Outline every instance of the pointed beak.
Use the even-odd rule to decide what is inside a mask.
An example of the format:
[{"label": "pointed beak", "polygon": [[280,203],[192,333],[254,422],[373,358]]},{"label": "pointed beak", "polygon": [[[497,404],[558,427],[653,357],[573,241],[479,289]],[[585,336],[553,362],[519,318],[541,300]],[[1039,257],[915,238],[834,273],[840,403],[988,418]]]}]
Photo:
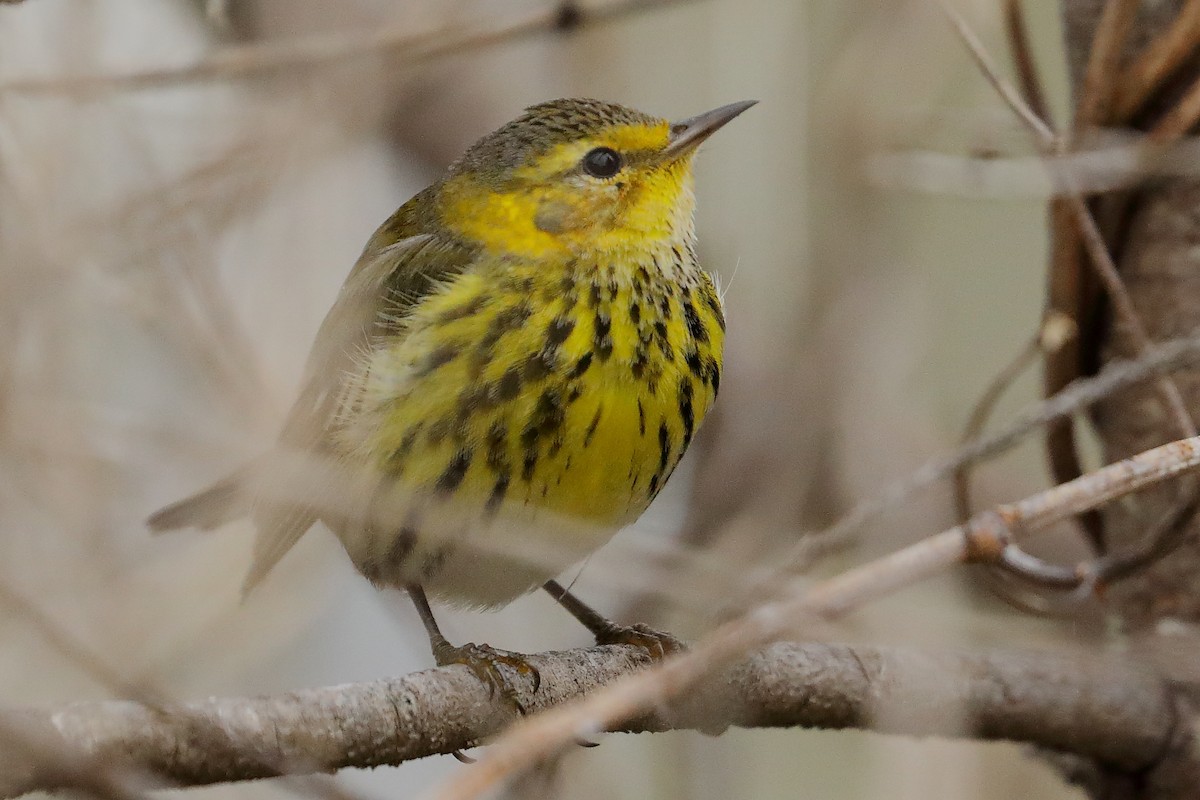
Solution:
[{"label": "pointed beak", "polygon": [[716,131],[759,101],[749,100],[729,104],[690,118],[671,123],[669,143],[661,154],[667,159],[675,158],[692,151]]}]

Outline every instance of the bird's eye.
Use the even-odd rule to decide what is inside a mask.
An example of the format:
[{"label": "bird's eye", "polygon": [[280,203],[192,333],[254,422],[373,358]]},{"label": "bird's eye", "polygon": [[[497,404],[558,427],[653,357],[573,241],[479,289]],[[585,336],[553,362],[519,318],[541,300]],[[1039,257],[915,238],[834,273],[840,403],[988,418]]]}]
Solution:
[{"label": "bird's eye", "polygon": [[589,151],[582,160],[582,165],[585,172],[594,177],[601,178],[610,178],[617,174],[622,166],[622,160],[620,155],[612,149],[607,147],[599,147]]}]

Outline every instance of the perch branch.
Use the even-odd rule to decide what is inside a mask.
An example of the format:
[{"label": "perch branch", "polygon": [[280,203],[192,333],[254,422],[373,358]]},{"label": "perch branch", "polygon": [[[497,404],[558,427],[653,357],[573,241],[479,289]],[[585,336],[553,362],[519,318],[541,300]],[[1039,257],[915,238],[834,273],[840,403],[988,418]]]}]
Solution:
[{"label": "perch branch", "polygon": [[[905,709],[905,714],[888,713],[876,728],[893,734],[959,736],[1028,742],[1093,758],[1117,768],[1133,771],[1151,766],[1171,735],[1174,714],[1160,678],[1141,668],[1088,655],[1021,652],[966,653],[840,645],[780,643],[772,645],[707,681],[689,700],[621,725],[626,731],[658,731],[675,728],[774,727],[868,728],[877,707]],[[512,719],[504,700],[493,698],[466,668],[454,665],[387,680],[314,689],[267,697],[210,699],[159,712],[129,701],[103,701],[1,713],[0,723],[36,732],[42,739],[110,766],[162,776],[178,787],[268,777],[262,766],[270,760],[309,765],[313,771],[392,764],[476,745]],[[633,646],[608,646],[532,656],[543,677],[538,692],[522,691],[521,700],[533,711],[574,698],[648,664],[644,651]],[[71,788],[65,774],[29,774],[0,759],[0,796],[8,798],[30,791]],[[223,729],[229,747],[212,749],[213,739],[193,736],[197,726]]]},{"label": "perch branch", "polygon": [[958,562],[999,563],[1007,545],[1016,538],[1127,494],[1200,467],[1200,437],[1192,437],[1155,448],[1016,502],[977,515],[965,523],[807,588],[790,585],[777,599],[717,628],[688,653],[670,658],[657,667],[625,678],[575,701],[519,722],[490,747],[479,763],[455,776],[437,796],[441,800],[472,800],[485,794],[510,776],[551,755],[571,741],[637,717],[647,709],[660,708],[689,691],[705,677],[727,667],[750,652],[786,636],[805,621],[837,618],[871,601],[927,578]]}]

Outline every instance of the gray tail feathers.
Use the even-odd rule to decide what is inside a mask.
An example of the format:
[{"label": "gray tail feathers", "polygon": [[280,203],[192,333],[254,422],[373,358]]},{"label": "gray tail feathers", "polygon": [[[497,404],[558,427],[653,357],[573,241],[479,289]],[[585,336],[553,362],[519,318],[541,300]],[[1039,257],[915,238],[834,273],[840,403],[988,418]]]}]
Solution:
[{"label": "gray tail feathers", "polygon": [[296,506],[260,507],[255,510],[254,516],[258,533],[255,544],[253,562],[242,586],[243,598],[262,581],[268,573],[296,543],[299,539],[316,521],[317,515],[310,510]]},{"label": "gray tail feathers", "polygon": [[245,470],[240,470],[200,492],[162,508],[147,518],[147,524],[153,533],[159,533],[192,527],[208,531],[247,515],[250,511],[251,499],[247,486]]},{"label": "gray tail feathers", "polygon": [[293,502],[271,502],[261,495],[265,487],[267,497],[277,496],[269,490],[280,485],[305,487],[307,496],[315,496],[320,489],[310,481],[308,487],[299,479],[305,477],[302,471],[294,483],[289,479],[297,477],[290,473],[264,485],[262,474],[265,468],[263,460],[259,460],[194,495],[167,506],[149,517],[147,524],[154,534],[189,527],[209,530],[250,515],[258,532],[254,552],[254,560],[243,587],[243,594],[254,588],[317,520],[318,514],[310,508]]}]

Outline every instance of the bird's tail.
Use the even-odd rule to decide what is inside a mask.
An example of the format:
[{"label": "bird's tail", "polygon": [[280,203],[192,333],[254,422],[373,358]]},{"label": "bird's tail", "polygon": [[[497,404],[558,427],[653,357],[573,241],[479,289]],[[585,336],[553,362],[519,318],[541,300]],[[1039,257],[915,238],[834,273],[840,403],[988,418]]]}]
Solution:
[{"label": "bird's tail", "polygon": [[261,497],[263,465],[260,459],[197,493],[160,509],[147,519],[147,526],[156,534],[184,528],[213,529],[246,516],[251,516],[258,531],[251,568],[243,586],[243,596],[256,586],[317,519],[316,513],[304,506],[294,503],[280,503],[264,502]]},{"label": "bird's tail", "polygon": [[158,510],[147,519],[147,524],[152,532],[157,533],[192,527],[204,530],[214,529],[249,514],[251,503],[250,493],[247,488],[247,470],[243,469],[217,482],[210,487]]}]

